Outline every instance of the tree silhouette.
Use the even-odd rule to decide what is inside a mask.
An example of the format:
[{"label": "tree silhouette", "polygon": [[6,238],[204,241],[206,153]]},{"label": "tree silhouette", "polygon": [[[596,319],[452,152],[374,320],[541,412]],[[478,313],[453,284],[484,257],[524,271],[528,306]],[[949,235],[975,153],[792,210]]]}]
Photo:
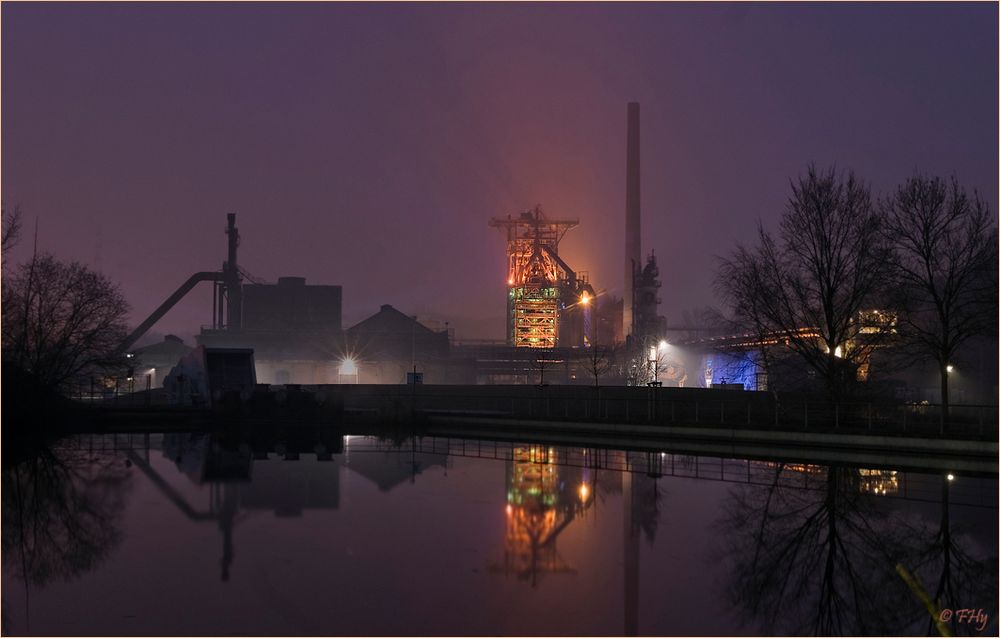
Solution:
[{"label": "tree silhouette", "polygon": [[[977,558],[969,548],[969,539],[961,528],[956,528],[951,516],[951,480],[942,475],[940,517],[937,529],[929,529],[921,524],[911,526],[910,535],[914,538],[922,539],[920,552],[913,560],[913,568],[939,609],[957,610],[967,608],[979,608],[990,604],[985,610],[994,628],[996,624],[998,588],[997,583],[998,562],[996,554],[988,558]],[[975,623],[960,622],[953,616],[950,628],[955,635],[983,635],[983,630],[978,629]],[[928,634],[933,630],[933,622],[928,619]]]},{"label": "tree silhouette", "polygon": [[[5,204],[0,204],[0,216],[2,216],[2,232],[0,232],[0,250],[4,253],[15,246],[19,241],[22,224],[22,213],[20,208],[17,204],[9,213]],[[6,256],[4,254],[3,261],[5,263]]]},{"label": "tree silhouette", "polygon": [[[734,572],[729,579],[727,594],[748,622],[760,622],[765,633],[788,633],[800,635],[897,634],[926,614],[896,574],[894,565],[913,556],[913,541],[872,503],[873,495],[860,493],[857,470],[838,467],[822,468],[798,467],[796,472],[781,464],[774,469],[769,485],[740,485],[732,491],[725,507],[727,513],[719,525],[724,537],[720,555],[733,563]],[[809,471],[822,482],[818,489],[804,489],[798,476],[789,482],[790,475]]]},{"label": "tree silhouette", "polygon": [[110,555],[122,538],[119,526],[127,492],[131,486],[131,471],[120,457],[108,455],[93,458],[85,451],[63,444],[44,450],[29,460],[3,470],[2,493],[3,523],[2,542],[4,561],[9,563],[17,577],[27,585],[42,588],[57,580],[70,580],[93,569]]},{"label": "tree silhouette", "polygon": [[614,348],[608,346],[594,345],[583,352],[583,363],[588,373],[593,379],[595,388],[600,388],[600,379],[604,376],[612,372],[615,366],[615,352]]},{"label": "tree silhouette", "polygon": [[738,246],[729,258],[723,260],[715,284],[735,315],[760,337],[776,338],[787,345],[823,380],[827,393],[834,399],[842,395],[854,384],[857,368],[867,362],[873,348],[878,346],[883,329],[861,335],[865,328],[859,320],[861,311],[881,305],[888,253],[880,228],[883,221],[871,201],[869,190],[852,172],[838,174],[833,168],[822,172],[810,165],[806,175],[792,184],[792,191],[776,238],[759,225],[756,247]]},{"label": "tree silhouette", "polygon": [[972,337],[997,332],[997,231],[987,204],[976,192],[970,196],[953,178],[950,183],[935,177],[917,176],[909,179],[881,204],[886,222],[883,231],[894,247],[891,262],[892,288],[897,294],[897,304],[905,311],[900,314],[900,334],[904,351],[916,359],[933,360],[938,368],[942,403],[941,420],[942,433],[947,420],[949,399],[948,366],[953,363],[960,347]]},{"label": "tree silhouette", "polygon": [[129,307],[118,287],[104,276],[76,262],[63,262],[50,255],[35,256],[20,267],[3,288],[2,329],[4,360],[31,375],[41,386],[50,390],[64,389],[65,385],[85,375],[109,372],[121,365],[120,346],[126,334],[126,320]]}]

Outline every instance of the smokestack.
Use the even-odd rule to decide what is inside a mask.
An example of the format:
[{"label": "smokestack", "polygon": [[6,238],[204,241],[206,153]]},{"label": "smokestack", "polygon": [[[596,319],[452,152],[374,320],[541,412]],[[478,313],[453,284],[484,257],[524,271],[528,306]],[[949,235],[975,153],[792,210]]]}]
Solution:
[{"label": "smokestack", "polygon": [[623,300],[623,332],[626,337],[633,334],[633,264],[641,265],[640,188],[639,116],[639,102],[629,102],[627,110],[627,157],[626,190],[625,249],[625,290]]},{"label": "smokestack", "polygon": [[233,213],[227,214],[228,258],[224,265],[224,284],[228,301],[227,306],[227,329],[232,330],[240,330],[242,326],[242,299],[241,278],[238,267],[237,258],[237,250],[239,243],[239,234],[235,224],[236,215]]}]

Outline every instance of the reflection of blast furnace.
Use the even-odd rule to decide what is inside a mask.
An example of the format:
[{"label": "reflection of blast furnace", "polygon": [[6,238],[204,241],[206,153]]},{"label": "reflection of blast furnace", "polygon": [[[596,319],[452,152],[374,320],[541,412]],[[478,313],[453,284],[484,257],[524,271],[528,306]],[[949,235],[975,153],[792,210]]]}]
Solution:
[{"label": "reflection of blast furnace", "polygon": [[557,554],[556,541],[559,534],[593,502],[593,485],[586,482],[582,469],[562,467],[555,465],[555,448],[537,445],[514,447],[506,469],[507,500],[506,509],[506,529],[503,571],[508,574],[514,572],[521,580],[529,580],[535,586],[540,572],[566,573],[575,571]]}]

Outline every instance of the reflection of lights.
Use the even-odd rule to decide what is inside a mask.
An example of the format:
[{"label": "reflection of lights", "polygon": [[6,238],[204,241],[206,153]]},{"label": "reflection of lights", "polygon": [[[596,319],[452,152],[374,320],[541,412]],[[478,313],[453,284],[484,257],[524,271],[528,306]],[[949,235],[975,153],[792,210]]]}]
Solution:
[{"label": "reflection of lights", "polygon": [[955,477],[954,476],[954,475],[949,473],[947,476],[947,480],[949,481],[953,481]]},{"label": "reflection of lights", "polygon": [[860,469],[857,471],[861,478],[859,489],[860,492],[878,495],[896,494],[899,489],[899,485],[898,472],[894,470]]},{"label": "reflection of lights", "polygon": [[579,488],[579,495],[581,501],[586,502],[589,494],[589,489],[586,483],[582,483]]},{"label": "reflection of lights", "polygon": [[946,370],[949,374],[950,373],[954,371],[954,366],[950,364],[946,366]]},{"label": "reflection of lights", "polygon": [[513,514],[513,510],[512,505],[508,504],[507,506],[506,504],[506,514],[509,516]]},{"label": "reflection of lights", "polygon": [[511,277],[507,280],[508,285],[512,286],[514,283],[514,279],[515,278]]}]

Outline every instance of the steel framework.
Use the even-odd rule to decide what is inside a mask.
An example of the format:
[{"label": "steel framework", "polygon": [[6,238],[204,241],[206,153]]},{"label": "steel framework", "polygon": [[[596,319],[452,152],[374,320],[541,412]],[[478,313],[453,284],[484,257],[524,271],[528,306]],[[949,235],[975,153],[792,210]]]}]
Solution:
[{"label": "steel framework", "polygon": [[538,206],[515,217],[494,218],[489,221],[490,226],[504,230],[507,237],[507,343],[516,347],[553,348],[559,343],[561,315],[569,299],[572,304],[583,288],[594,294],[588,283],[583,279],[558,256],[558,245],[566,232],[578,225],[578,220],[552,220],[545,217]]}]

